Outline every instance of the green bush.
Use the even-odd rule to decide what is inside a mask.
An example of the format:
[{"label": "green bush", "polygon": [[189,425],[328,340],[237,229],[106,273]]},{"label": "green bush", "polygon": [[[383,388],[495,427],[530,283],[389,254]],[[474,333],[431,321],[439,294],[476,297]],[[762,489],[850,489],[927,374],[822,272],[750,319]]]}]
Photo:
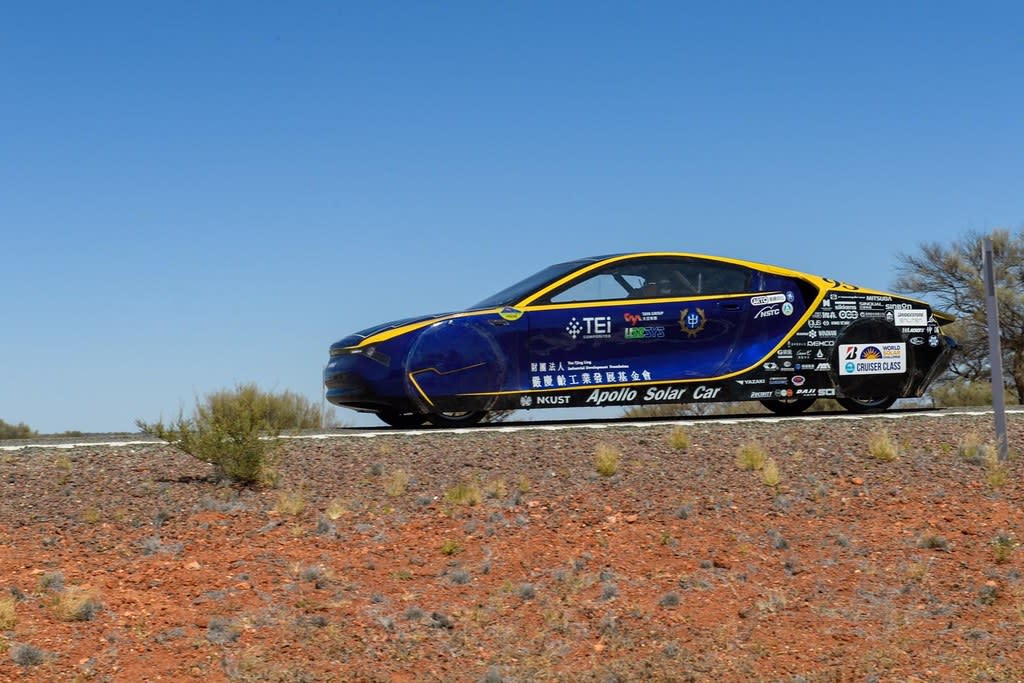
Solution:
[{"label": "green bush", "polygon": [[0,440],[9,439],[22,439],[29,438],[39,435],[27,425],[23,423],[13,424],[9,424],[0,418]]},{"label": "green bush", "polygon": [[138,419],[136,424],[143,431],[168,442],[200,460],[214,465],[222,476],[239,483],[270,485],[276,482],[279,442],[276,438],[283,432],[322,426],[320,409],[305,398],[292,392],[274,393],[264,392],[253,383],[236,385],[235,390],[223,390],[209,394],[202,403],[198,400],[192,416],[187,418],[182,411],[175,422],[166,425],[162,420],[151,424]]}]

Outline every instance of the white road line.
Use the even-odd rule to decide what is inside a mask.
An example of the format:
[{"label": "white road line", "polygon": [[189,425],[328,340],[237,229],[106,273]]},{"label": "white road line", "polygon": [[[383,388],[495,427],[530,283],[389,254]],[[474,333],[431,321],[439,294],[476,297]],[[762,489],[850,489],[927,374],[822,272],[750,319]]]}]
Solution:
[{"label": "white road line", "polygon": [[[671,420],[630,422],[599,422],[591,423],[583,421],[553,425],[533,424],[524,424],[484,428],[471,427],[452,429],[432,429],[410,430],[384,429],[372,431],[360,431],[303,435],[281,435],[281,439],[304,440],[323,440],[353,438],[373,438],[385,436],[408,436],[413,437],[443,434],[465,434],[512,433],[532,430],[543,431],[560,431],[576,429],[642,428],[679,425],[712,427],[754,423],[773,424],[785,422],[810,422],[836,420],[849,421],[876,419],[886,419],[895,420],[915,417],[936,419],[948,417],[993,415],[993,409],[973,409],[969,410],[944,410],[931,412],[903,411],[863,414],[776,416],[727,418],[683,418]],[[12,446],[0,446],[0,451],[15,451],[27,449],[70,449],[86,447],[119,447],[163,444],[158,440],[136,440],[132,441],[87,442],[55,444],[49,443],[31,443]],[[1024,414],[1024,407],[1007,408],[1009,414]]]}]

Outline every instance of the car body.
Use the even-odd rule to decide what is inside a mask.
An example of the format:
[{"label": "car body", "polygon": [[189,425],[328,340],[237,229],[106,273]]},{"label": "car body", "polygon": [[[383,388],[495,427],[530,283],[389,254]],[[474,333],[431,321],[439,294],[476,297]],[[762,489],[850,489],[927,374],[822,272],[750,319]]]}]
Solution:
[{"label": "car body", "polygon": [[926,303],[887,292],[865,289],[824,277],[736,259],[687,253],[647,252],[585,258],[551,266],[464,311],[396,321],[367,329],[333,343],[324,373],[327,400],[336,405],[375,413],[392,426],[412,426],[428,420],[437,425],[473,424],[489,411],[556,407],[702,403],[728,401],[760,401],[779,414],[800,412],[820,397],[835,398],[852,411],[882,411],[898,398],[921,396],[932,380],[947,367],[955,342],[939,330],[954,319],[933,309]]}]

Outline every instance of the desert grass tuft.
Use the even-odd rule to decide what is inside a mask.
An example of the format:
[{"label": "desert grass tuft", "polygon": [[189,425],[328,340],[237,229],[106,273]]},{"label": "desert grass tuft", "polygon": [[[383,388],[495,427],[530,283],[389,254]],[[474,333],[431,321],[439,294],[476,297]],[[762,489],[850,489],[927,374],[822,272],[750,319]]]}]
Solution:
[{"label": "desert grass tuft", "polygon": [[306,510],[306,500],[302,490],[294,490],[292,491],[281,491],[274,509],[283,515],[296,516],[300,515]]},{"label": "desert grass tuft", "polygon": [[992,489],[996,489],[1005,485],[1009,480],[1009,474],[1006,466],[999,461],[994,449],[985,461],[985,478],[986,482]]},{"label": "desert grass tuft", "polygon": [[670,447],[676,450],[687,451],[691,445],[691,441],[689,433],[685,428],[677,426],[673,428],[669,435],[668,440]]},{"label": "desert grass tuft", "polygon": [[82,521],[88,524],[95,524],[101,521],[102,517],[102,513],[98,507],[90,506],[83,511],[82,516]]},{"label": "desert grass tuft", "polygon": [[740,446],[737,452],[736,460],[736,464],[741,470],[752,471],[759,470],[764,467],[767,457],[767,453],[764,447],[760,443],[754,442],[750,442]]},{"label": "desert grass tuft", "polygon": [[502,499],[508,494],[508,487],[503,479],[489,481],[485,487],[485,494],[488,499]]},{"label": "desert grass tuft", "polygon": [[325,511],[325,515],[330,521],[335,521],[345,514],[346,510],[344,502],[339,498],[334,498],[329,503]]},{"label": "desert grass tuft", "polygon": [[992,444],[984,441],[977,432],[972,431],[966,434],[957,446],[957,452],[960,458],[972,464],[979,465],[985,465],[991,459],[995,458],[995,450]]},{"label": "desert grass tuft", "polygon": [[12,595],[4,598],[0,598],[0,631],[6,631],[13,630],[17,622],[17,618],[15,606],[16,600]]},{"label": "desert grass tuft", "polygon": [[54,605],[56,616],[62,621],[91,621],[100,609],[100,603],[97,597],[89,590],[79,587],[69,587],[66,591],[62,592],[57,598]]},{"label": "desert grass tuft", "polygon": [[405,494],[410,480],[410,475],[404,470],[398,469],[389,473],[386,478],[384,486],[386,494],[390,497],[399,497]]},{"label": "desert grass tuft", "polygon": [[781,481],[781,474],[774,458],[769,457],[765,462],[761,471],[761,481],[767,486],[774,488],[778,486]]},{"label": "desert grass tuft", "polygon": [[871,434],[868,441],[868,449],[871,456],[878,461],[887,462],[895,461],[899,456],[899,446],[893,442],[887,430],[883,429]]},{"label": "desert grass tuft", "polygon": [[473,481],[468,482],[461,482],[445,492],[445,499],[452,504],[474,506],[480,504],[483,500],[483,494],[478,484]]},{"label": "desert grass tuft", "polygon": [[604,477],[609,477],[613,476],[617,473],[621,457],[619,450],[612,446],[602,443],[597,446],[595,457],[595,465],[598,473]]},{"label": "desert grass tuft", "polygon": [[462,546],[455,540],[450,539],[443,542],[441,548],[441,552],[445,555],[452,556],[462,552]]},{"label": "desert grass tuft", "polygon": [[1004,532],[999,532],[992,541],[992,545],[996,563],[1005,563],[1009,561],[1010,557],[1018,544],[1009,535]]}]

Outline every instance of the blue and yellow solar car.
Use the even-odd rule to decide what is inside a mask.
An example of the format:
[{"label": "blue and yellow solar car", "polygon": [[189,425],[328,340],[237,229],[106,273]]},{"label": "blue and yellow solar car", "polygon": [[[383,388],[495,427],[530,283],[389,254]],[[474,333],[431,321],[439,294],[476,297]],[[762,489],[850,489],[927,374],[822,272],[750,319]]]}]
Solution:
[{"label": "blue and yellow solar car", "polygon": [[391,426],[411,427],[428,421],[439,426],[473,425],[493,410],[757,401],[779,414],[798,414],[819,398],[830,397],[854,412],[883,411],[899,398],[920,396],[948,364],[956,343],[939,329],[954,320],[920,301],[791,270],[734,259],[684,253],[632,253],[582,259],[550,266],[461,312],[426,316],[378,325],[333,343],[324,375],[327,399],[333,404],[372,413]]}]

